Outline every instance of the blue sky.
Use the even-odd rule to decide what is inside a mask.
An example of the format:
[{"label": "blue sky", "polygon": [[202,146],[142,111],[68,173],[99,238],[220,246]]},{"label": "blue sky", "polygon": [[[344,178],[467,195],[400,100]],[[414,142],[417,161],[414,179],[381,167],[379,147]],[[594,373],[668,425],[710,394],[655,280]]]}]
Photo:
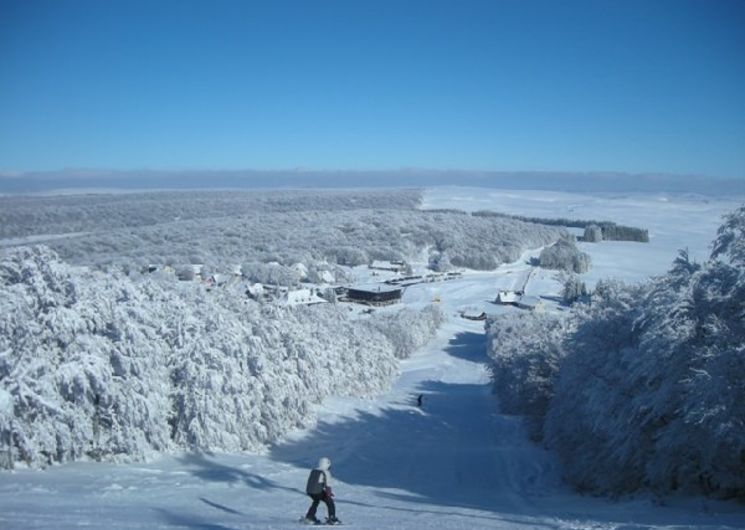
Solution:
[{"label": "blue sky", "polygon": [[70,168],[159,169],[389,169],[407,167],[448,169],[661,172],[745,178],[745,1],[630,1],[487,1],[323,0],[257,2],[0,0],[0,169],[18,171]]}]

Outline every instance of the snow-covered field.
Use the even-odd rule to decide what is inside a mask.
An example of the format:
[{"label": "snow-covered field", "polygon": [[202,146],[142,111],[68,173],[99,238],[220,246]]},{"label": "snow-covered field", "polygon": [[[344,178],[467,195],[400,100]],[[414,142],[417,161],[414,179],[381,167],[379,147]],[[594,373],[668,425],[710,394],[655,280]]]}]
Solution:
[{"label": "snow-covered field", "polygon": [[589,285],[602,278],[612,277],[627,281],[634,281],[665,272],[680,249],[688,248],[691,258],[702,261],[709,257],[709,246],[722,222],[721,216],[742,205],[745,197],[725,199],[689,194],[684,195],[654,194],[582,194],[547,191],[526,191],[467,188],[436,188],[425,193],[423,208],[456,208],[466,211],[491,210],[509,214],[536,217],[610,221],[649,230],[650,243],[645,245],[630,242],[612,241],[603,242],[598,249],[591,244],[579,244],[580,248],[592,256],[593,267],[583,278]]},{"label": "snow-covered field", "polygon": [[[420,306],[437,299],[450,319],[430,344],[401,365],[401,374],[390,391],[371,400],[331,398],[318,407],[319,424],[307,430],[295,432],[261,454],[189,454],[165,456],[149,463],[121,465],[79,462],[41,471],[20,470],[0,473],[0,528],[121,528],[294,529],[309,503],[302,490],[307,472],[321,455],[332,458],[339,519],[356,528],[387,529],[554,528],[558,529],[745,528],[745,505],[693,497],[657,499],[647,496],[610,500],[577,495],[561,482],[561,472],[550,454],[528,441],[518,418],[501,415],[491,390],[482,324],[458,317],[463,308],[476,307],[492,312],[513,310],[493,305],[496,287],[513,287],[526,280],[528,255],[493,272],[466,273],[458,280],[408,287],[403,302]],[[693,258],[704,259],[723,214],[741,205],[742,201],[697,197],[622,195],[609,196],[451,188],[439,188],[426,192],[424,208],[488,209],[518,215],[606,220],[649,229],[651,243],[606,242],[580,245],[592,257],[593,267],[583,278],[589,283],[610,275],[631,282],[665,272],[679,248],[688,248]],[[527,293],[552,298],[561,288],[549,271],[536,271],[529,277]],[[422,409],[415,404],[417,394],[425,395]]]}]

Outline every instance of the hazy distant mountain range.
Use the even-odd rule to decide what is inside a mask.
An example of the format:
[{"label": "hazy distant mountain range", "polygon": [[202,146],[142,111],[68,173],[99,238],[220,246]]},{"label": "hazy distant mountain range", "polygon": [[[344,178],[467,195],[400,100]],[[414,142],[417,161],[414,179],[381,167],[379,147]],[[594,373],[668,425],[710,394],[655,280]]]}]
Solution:
[{"label": "hazy distant mountain range", "polygon": [[0,193],[6,194],[98,190],[122,190],[246,188],[309,187],[325,188],[352,187],[416,187],[454,185],[511,189],[537,189],[576,192],[653,192],[698,193],[709,195],[745,194],[745,179],[719,179],[705,176],[660,174],[634,174],[607,172],[574,173],[568,172],[519,172],[409,169],[368,171],[358,170],[312,170],[300,169],[278,170],[92,170],[86,169],[30,172],[0,172]]}]

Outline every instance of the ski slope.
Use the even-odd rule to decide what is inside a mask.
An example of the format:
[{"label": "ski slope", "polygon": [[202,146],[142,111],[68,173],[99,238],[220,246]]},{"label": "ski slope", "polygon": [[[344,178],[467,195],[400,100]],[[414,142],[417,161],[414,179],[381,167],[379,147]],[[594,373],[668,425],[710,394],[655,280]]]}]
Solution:
[{"label": "ski slope", "polygon": [[[309,504],[302,491],[308,470],[321,455],[332,458],[339,519],[356,528],[387,529],[553,528],[558,529],[745,528],[745,510],[736,504],[698,499],[682,499],[663,505],[648,497],[616,501],[582,497],[563,486],[551,455],[528,441],[518,419],[500,414],[489,384],[482,323],[460,319],[455,311],[463,304],[490,303],[483,293],[489,293],[500,272],[467,275],[459,281],[409,287],[405,301],[414,304],[427,302],[435,289],[451,318],[429,346],[401,364],[401,375],[390,391],[374,400],[334,398],[319,406],[320,422],[312,429],[298,433],[260,455],[191,454],[162,457],[150,463],[128,465],[77,463],[42,471],[21,470],[0,474],[0,528],[39,529],[84,528],[294,529]],[[416,395],[424,394],[423,408],[416,407]]]},{"label": "ski slope", "polygon": [[[321,455],[331,457],[338,517],[354,529],[648,529],[716,529],[745,528],[745,508],[740,504],[696,498],[656,499],[648,495],[612,500],[581,496],[560,483],[561,471],[550,454],[528,440],[518,418],[500,414],[490,386],[482,323],[457,316],[464,307],[481,307],[489,313],[518,310],[492,304],[497,287],[510,288],[527,280],[527,257],[489,273],[467,273],[455,281],[410,286],[405,292],[404,303],[417,306],[438,299],[449,319],[432,342],[401,365],[401,374],[389,391],[375,399],[331,398],[319,405],[317,426],[296,432],[262,454],[186,454],[163,456],[145,464],[104,464],[80,462],[43,471],[19,470],[0,474],[0,528],[23,529],[105,528],[110,529],[296,529],[309,503],[303,492],[307,473]],[[664,220],[654,218],[655,201],[650,201],[645,219],[655,226],[649,246],[626,244],[623,256],[645,272],[627,272],[624,280],[664,271],[675,255],[664,252],[686,235],[686,222],[700,230],[720,224],[711,204],[699,215],[689,214],[663,232]],[[525,291],[551,299],[560,289],[548,271],[536,271],[529,277]],[[601,266],[591,274],[602,275],[602,263],[616,264],[619,245],[606,243],[584,247]],[[441,205],[445,194],[429,196],[430,203]],[[545,201],[525,193],[525,201],[543,205]],[[643,220],[611,219],[645,227]],[[418,394],[424,395],[423,408],[415,406]],[[717,204],[723,214],[730,204]],[[648,258],[665,253],[665,260]],[[326,515],[323,504],[318,516]],[[704,253],[699,244],[693,251]]]}]

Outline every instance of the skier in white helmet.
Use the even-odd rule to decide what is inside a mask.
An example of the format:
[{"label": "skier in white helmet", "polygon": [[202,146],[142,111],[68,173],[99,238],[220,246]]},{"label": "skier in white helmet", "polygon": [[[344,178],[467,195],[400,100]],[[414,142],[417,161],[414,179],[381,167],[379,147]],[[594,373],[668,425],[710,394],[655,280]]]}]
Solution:
[{"label": "skier in white helmet", "polygon": [[320,502],[324,502],[326,505],[328,516],[326,524],[341,524],[340,520],[336,518],[335,511],[335,505],[333,499],[333,493],[331,487],[330,459],[326,457],[322,457],[319,461],[317,467],[310,472],[306,487],[306,494],[311,497],[312,503],[305,517],[305,522],[311,524],[322,524],[316,517],[316,512]]}]

